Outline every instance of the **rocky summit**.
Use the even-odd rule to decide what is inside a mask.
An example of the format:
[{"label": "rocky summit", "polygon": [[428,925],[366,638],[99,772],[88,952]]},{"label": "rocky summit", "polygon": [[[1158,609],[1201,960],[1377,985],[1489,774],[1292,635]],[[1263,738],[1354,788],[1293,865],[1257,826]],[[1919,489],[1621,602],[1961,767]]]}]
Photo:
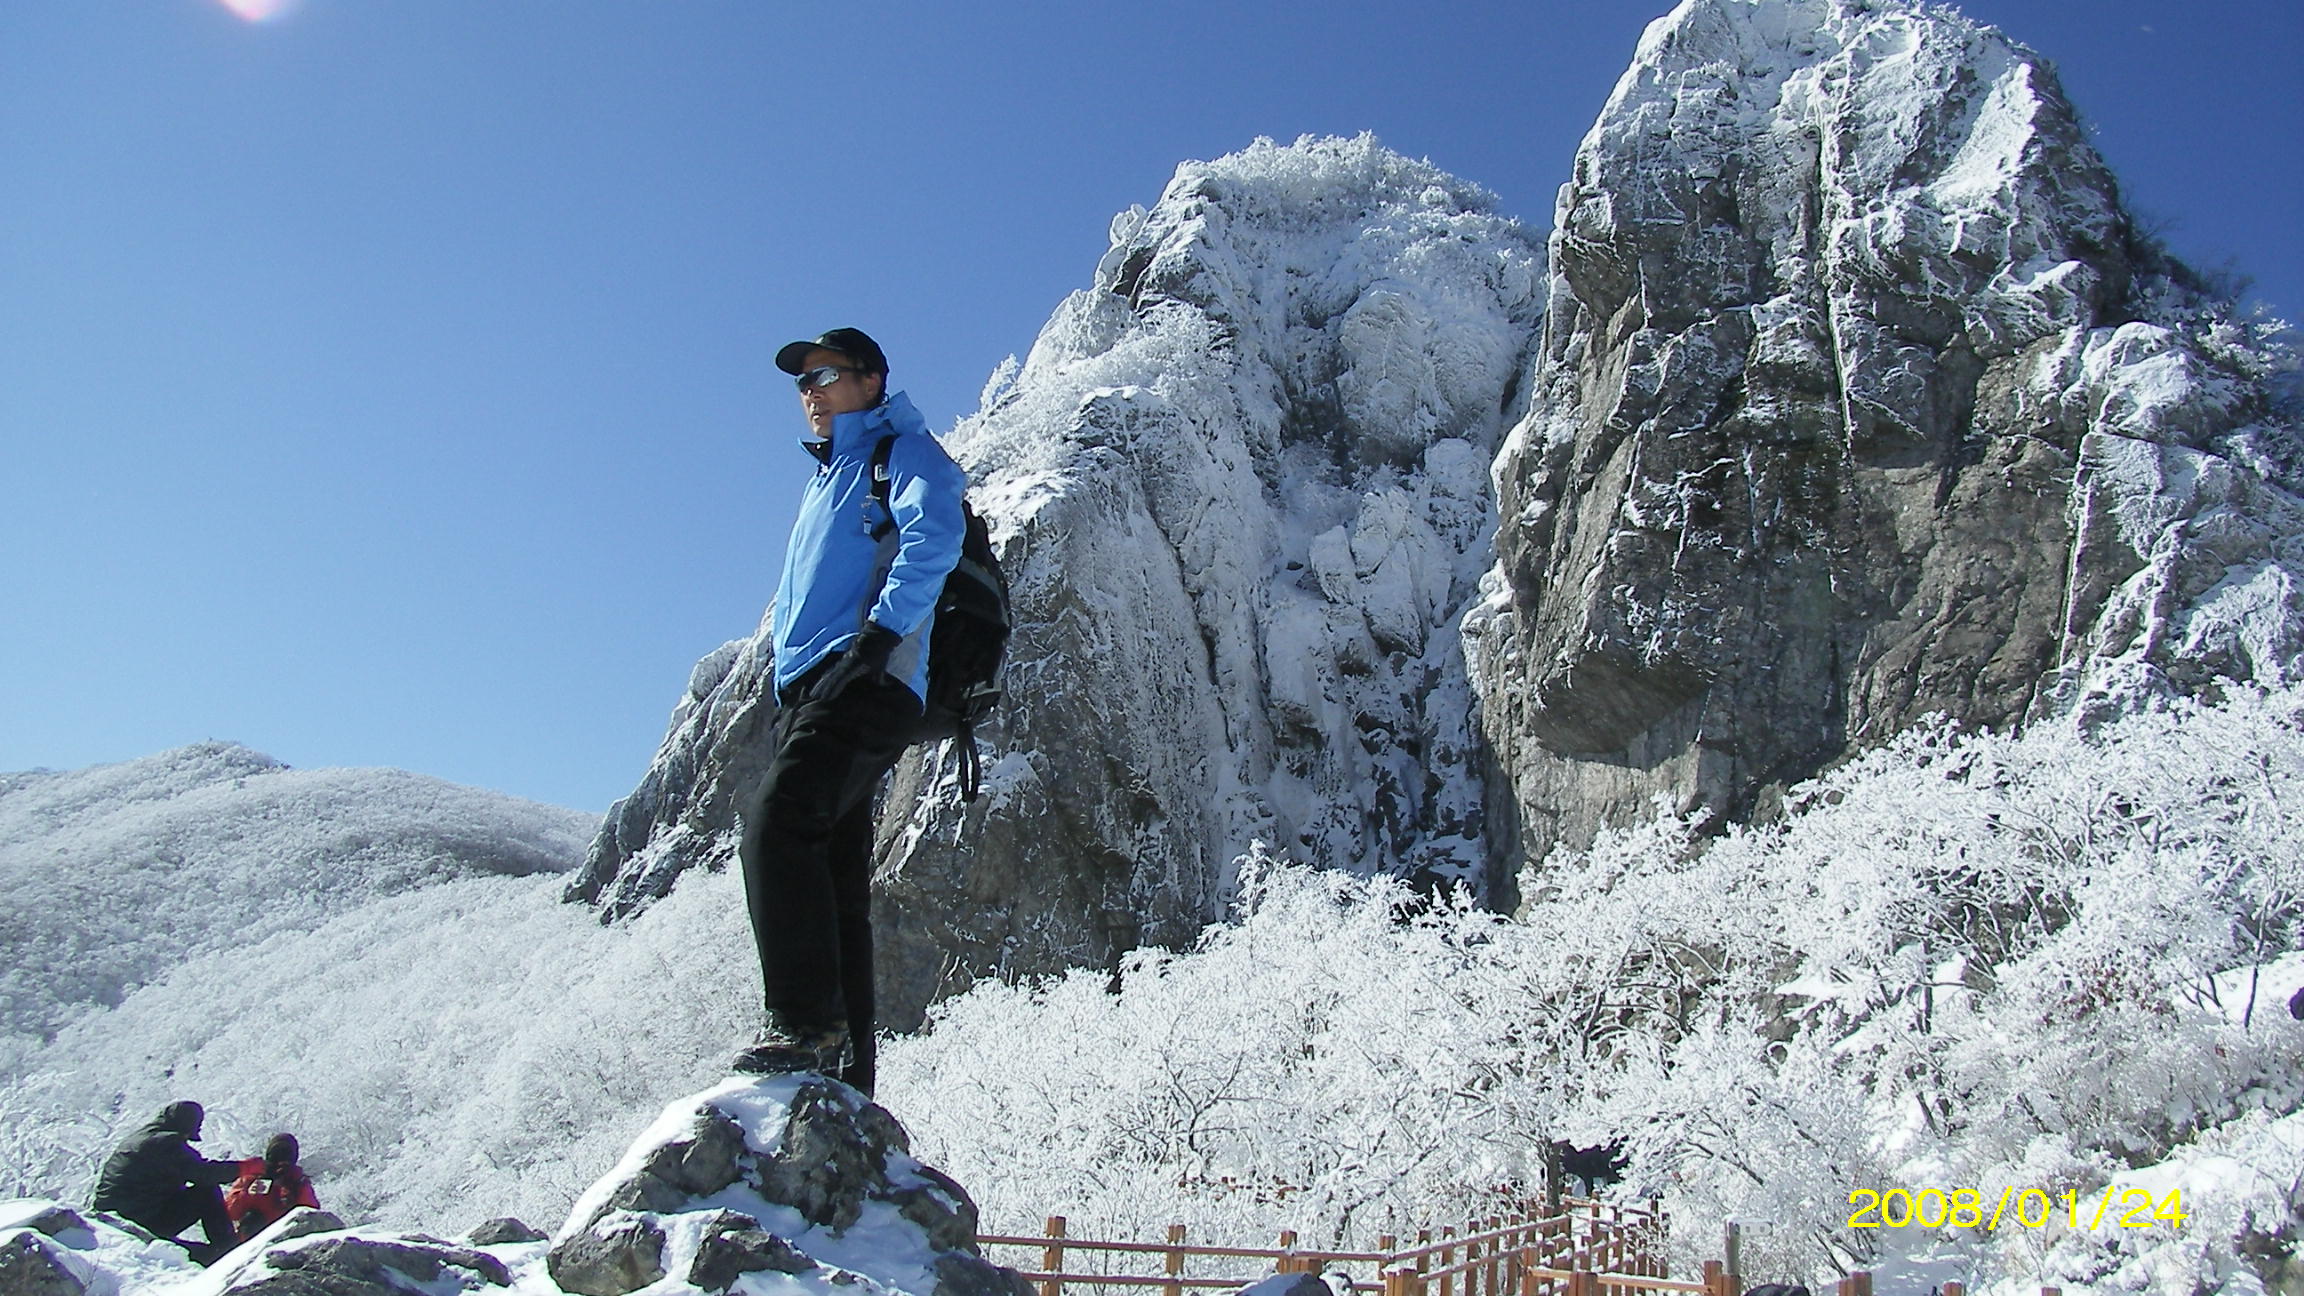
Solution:
[{"label": "rocky summit", "polygon": [[2213,690],[2218,680],[2285,682],[2304,664],[2297,412],[2270,381],[2284,361],[2138,232],[2044,59],[1947,11],[1863,0],[1691,0],[1654,25],[1578,153],[1557,205],[1549,308],[1531,407],[1496,461],[1501,523],[1488,600],[1467,619],[1474,675],[1521,859],[1648,811],[1655,796],[1721,822],[1764,812],[1773,793],[1936,712],[1989,728]]},{"label": "rocky summit", "polygon": [[[1767,817],[1785,789],[1940,713],[1972,726],[2087,722],[2159,699],[2292,680],[2304,666],[2304,463],[2292,350],[2139,232],[2044,58],[1946,9],[1898,0],[1689,0],[1652,25],[1565,174],[1548,246],[1501,215],[1478,187],[1363,139],[1270,143],[1179,169],[1156,204],[1118,215],[1102,262],[947,438],[1000,545],[1020,618],[982,799],[963,803],[949,753],[927,748],[901,766],[878,825],[883,1018],[900,1027],[967,979],[1109,965],[1132,946],[1186,944],[1227,906],[1243,861],[1265,857],[1470,886],[1503,905],[1520,871],[1666,804],[1715,826]],[[733,859],[739,791],[765,761],[767,645],[759,634],[706,657],[641,788],[616,808],[568,894],[617,917],[664,895],[684,870]]]},{"label": "rocky summit", "polygon": [[843,1084],[813,1076],[737,1079],[671,1105],[614,1169],[581,1198],[558,1235],[548,1238],[513,1219],[492,1220],[462,1242],[349,1228],[327,1212],[299,1208],[203,1272],[172,1246],[117,1218],[35,1201],[0,1203],[0,1290],[15,1296],[73,1296],[170,1286],[207,1296],[394,1296],[502,1291],[508,1296],[627,1296],[646,1287],[654,1296],[706,1296],[729,1291],[748,1275],[774,1276],[778,1292],[896,1296],[1030,1296],[1031,1287],[1014,1271],[987,1262],[976,1247],[976,1208],[960,1185],[909,1155],[907,1134],[891,1115]]}]

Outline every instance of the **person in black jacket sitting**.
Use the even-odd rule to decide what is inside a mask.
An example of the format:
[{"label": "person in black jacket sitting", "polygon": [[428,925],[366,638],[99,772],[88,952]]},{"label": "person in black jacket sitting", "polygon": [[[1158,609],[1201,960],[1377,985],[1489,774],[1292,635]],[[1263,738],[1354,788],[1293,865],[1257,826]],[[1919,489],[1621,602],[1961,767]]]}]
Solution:
[{"label": "person in black jacket sitting", "polygon": [[[92,1206],[131,1221],[158,1237],[184,1247],[198,1263],[211,1264],[234,1246],[236,1236],[224,1206],[222,1186],[238,1177],[238,1161],[208,1161],[189,1145],[199,1139],[205,1111],[196,1101],[171,1102],[156,1118],[125,1140],[110,1156],[101,1170]],[[208,1239],[205,1247],[175,1236],[197,1222]]]}]

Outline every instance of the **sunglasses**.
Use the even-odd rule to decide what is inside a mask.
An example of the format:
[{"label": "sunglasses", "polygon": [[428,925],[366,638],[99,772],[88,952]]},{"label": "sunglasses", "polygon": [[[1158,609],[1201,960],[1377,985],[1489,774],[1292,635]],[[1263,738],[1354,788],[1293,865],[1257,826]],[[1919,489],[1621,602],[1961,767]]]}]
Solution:
[{"label": "sunglasses", "polygon": [[842,373],[863,373],[868,371],[845,366],[824,365],[807,370],[796,376],[796,386],[802,391],[825,388],[838,381]]}]

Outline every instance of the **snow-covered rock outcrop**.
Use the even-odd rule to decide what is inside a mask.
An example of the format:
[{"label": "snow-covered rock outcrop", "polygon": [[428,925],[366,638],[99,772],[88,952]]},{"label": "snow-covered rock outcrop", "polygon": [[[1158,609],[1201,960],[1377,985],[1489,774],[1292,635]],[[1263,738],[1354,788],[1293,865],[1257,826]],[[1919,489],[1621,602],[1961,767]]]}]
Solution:
[{"label": "snow-covered rock outcrop", "polygon": [[976,1243],[976,1209],[960,1185],[910,1156],[908,1136],[892,1116],[848,1087],[813,1076],[734,1079],[671,1105],[576,1205],[560,1233],[549,1239],[511,1218],[492,1220],[463,1241],[353,1227],[323,1211],[298,1209],[202,1271],[175,1247],[120,1219],[37,1200],[0,1202],[0,1290],[15,1296],[85,1296],[172,1290],[184,1296],[383,1296],[493,1292],[514,1296],[627,1296],[644,1288],[657,1296],[712,1296],[738,1287],[793,1294],[865,1292],[889,1296],[1030,1296],[1032,1288],[1016,1272],[985,1261]]},{"label": "snow-covered rock outcrop", "polygon": [[738,1079],[672,1105],[634,1144],[622,1163],[578,1202],[546,1254],[545,1268],[558,1288],[591,1296],[623,1296],[644,1287],[662,1294],[725,1291],[741,1274],[770,1271],[787,1278],[780,1291],[836,1293],[867,1279],[883,1291],[921,1296],[1029,1296],[1030,1288],[1015,1272],[984,1261],[976,1242],[976,1207],[957,1182],[910,1156],[908,1135],[890,1114],[844,1085],[811,1075]]},{"label": "snow-covered rock outcrop", "polygon": [[[960,805],[946,754],[932,750],[901,769],[880,830],[884,1002],[895,1020],[918,1013],[949,975],[1103,964],[1136,944],[1183,942],[1220,911],[1238,857],[1258,849],[1356,872],[1401,871],[1479,881],[1488,859],[1472,702],[1454,628],[1490,558],[1490,460],[1519,400],[1541,304],[1542,257],[1532,237],[1492,211],[1492,195],[1366,139],[1270,144],[1180,168],[1157,205],[1120,214],[1093,283],[1061,304],[1025,360],[996,374],[980,410],[947,438],[1002,549],[1020,622],[982,800]],[[662,894],[681,869],[733,856],[731,796],[763,730],[765,653],[758,637],[706,659],[640,794],[619,807],[570,893],[620,913]]]},{"label": "snow-covered rock outcrop", "polygon": [[1496,464],[1502,522],[1489,602],[1465,622],[1489,734],[1510,777],[1528,857],[1646,811],[1656,794],[1733,819],[1764,808],[1773,791],[1940,711],[1982,725],[2208,687],[2216,676],[2279,683],[2304,666],[2304,508],[2295,494],[2299,415],[2269,381],[2287,359],[2218,312],[2187,274],[2138,236],[2046,63],[1994,30],[1903,0],[1689,0],[1653,26],[1576,157],[1551,240],[1552,287],[1532,405]]},{"label": "snow-covered rock outcrop", "polygon": [[66,772],[0,773],[0,891],[20,899],[0,929],[0,1044],[46,1039],[77,1014],[111,1004],[187,960],[309,929],[375,899],[467,876],[522,876],[571,869],[598,826],[597,817],[388,768],[295,770],[245,747],[207,742],[132,761]]}]

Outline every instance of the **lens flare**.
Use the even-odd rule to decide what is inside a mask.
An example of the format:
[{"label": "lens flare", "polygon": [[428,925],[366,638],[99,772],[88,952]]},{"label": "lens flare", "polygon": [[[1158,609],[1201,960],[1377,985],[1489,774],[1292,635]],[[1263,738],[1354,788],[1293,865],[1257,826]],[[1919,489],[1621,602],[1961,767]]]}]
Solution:
[{"label": "lens flare", "polygon": [[243,20],[253,23],[267,22],[283,16],[298,7],[300,0],[218,0],[221,4]]}]

